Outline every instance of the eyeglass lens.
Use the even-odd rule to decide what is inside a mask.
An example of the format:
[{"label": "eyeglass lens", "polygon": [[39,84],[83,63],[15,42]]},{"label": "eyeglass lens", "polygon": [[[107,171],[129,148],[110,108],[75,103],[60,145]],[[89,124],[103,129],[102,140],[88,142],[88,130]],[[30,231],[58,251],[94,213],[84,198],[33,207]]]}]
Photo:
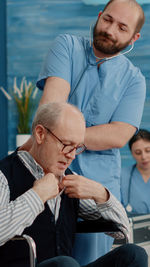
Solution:
[{"label": "eyeglass lens", "polygon": [[85,150],[85,146],[83,145],[81,146],[80,146],[76,148],[73,146],[65,146],[63,150],[63,152],[67,154],[67,153],[71,153],[74,149],[76,149],[75,154],[77,155],[81,153]]}]

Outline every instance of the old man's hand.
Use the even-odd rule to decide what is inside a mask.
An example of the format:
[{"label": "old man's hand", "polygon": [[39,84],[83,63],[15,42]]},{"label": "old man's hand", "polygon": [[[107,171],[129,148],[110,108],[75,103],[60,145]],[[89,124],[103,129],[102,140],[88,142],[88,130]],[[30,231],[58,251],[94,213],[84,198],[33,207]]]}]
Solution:
[{"label": "old man's hand", "polygon": [[44,203],[48,200],[55,197],[59,193],[58,180],[53,173],[49,173],[44,176],[44,177],[40,179],[35,181],[32,189],[37,193],[43,202]]},{"label": "old man's hand", "polygon": [[93,199],[95,202],[102,203],[106,202],[109,198],[109,194],[105,187],[101,184],[97,182],[82,176],[78,175],[69,175],[65,176],[59,186],[61,190],[64,186],[65,188],[65,192],[68,196],[72,198],[89,199]]}]

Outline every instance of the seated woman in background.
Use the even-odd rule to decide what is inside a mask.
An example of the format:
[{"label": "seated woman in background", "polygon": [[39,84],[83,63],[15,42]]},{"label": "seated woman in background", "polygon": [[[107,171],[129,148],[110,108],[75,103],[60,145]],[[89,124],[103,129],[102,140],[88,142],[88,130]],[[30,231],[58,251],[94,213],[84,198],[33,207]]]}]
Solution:
[{"label": "seated woman in background", "polygon": [[140,129],[138,133],[131,138],[129,142],[129,147],[133,157],[134,157],[136,163],[131,166],[124,168],[122,168],[121,181],[121,193],[122,203],[126,209],[126,210],[129,215],[133,215],[150,213],[150,132],[144,129]]}]

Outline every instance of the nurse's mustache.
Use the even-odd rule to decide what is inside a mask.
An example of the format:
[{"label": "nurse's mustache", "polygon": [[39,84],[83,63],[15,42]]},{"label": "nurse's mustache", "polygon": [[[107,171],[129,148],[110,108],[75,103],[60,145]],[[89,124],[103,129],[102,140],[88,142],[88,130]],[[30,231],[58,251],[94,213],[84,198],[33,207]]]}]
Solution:
[{"label": "nurse's mustache", "polygon": [[107,32],[101,32],[103,31],[100,32],[95,34],[94,37],[94,38],[97,37],[104,37],[110,40],[114,43],[118,42],[110,36]]}]

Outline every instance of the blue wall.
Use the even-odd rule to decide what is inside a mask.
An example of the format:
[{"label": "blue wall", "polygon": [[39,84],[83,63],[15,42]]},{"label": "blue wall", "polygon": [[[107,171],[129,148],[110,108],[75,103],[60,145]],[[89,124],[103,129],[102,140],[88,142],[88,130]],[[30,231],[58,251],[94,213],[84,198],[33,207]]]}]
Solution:
[{"label": "blue wall", "polygon": [[[0,1],[0,86],[5,87],[7,86],[7,66],[6,61],[7,63],[6,56],[6,1],[4,0],[2,1]],[[8,110],[7,108],[8,104],[6,99],[2,93],[0,91],[0,134],[0,159],[7,155],[8,147],[7,129],[8,121]]]},{"label": "blue wall", "polygon": [[[8,87],[11,87],[14,76],[18,76],[18,82],[24,75],[31,81],[35,82],[38,76],[43,60],[52,41],[58,34],[63,33],[77,34],[80,35],[89,36],[89,25],[96,20],[99,10],[103,8],[103,5],[94,6],[86,5],[80,0],[34,0],[7,0],[7,38],[8,60]],[[150,130],[150,52],[150,4],[143,4],[142,6],[145,12],[146,22],[141,32],[142,36],[135,44],[135,47],[128,57],[132,60],[134,64],[138,66],[146,77],[147,87],[147,95],[142,122],[141,126]],[[9,150],[15,150],[15,145],[16,125],[17,115],[14,108],[14,104],[11,100],[9,103]],[[127,146],[121,149],[123,164],[129,164],[131,160],[132,160]],[[38,102],[41,95],[40,91],[36,102]]]}]

